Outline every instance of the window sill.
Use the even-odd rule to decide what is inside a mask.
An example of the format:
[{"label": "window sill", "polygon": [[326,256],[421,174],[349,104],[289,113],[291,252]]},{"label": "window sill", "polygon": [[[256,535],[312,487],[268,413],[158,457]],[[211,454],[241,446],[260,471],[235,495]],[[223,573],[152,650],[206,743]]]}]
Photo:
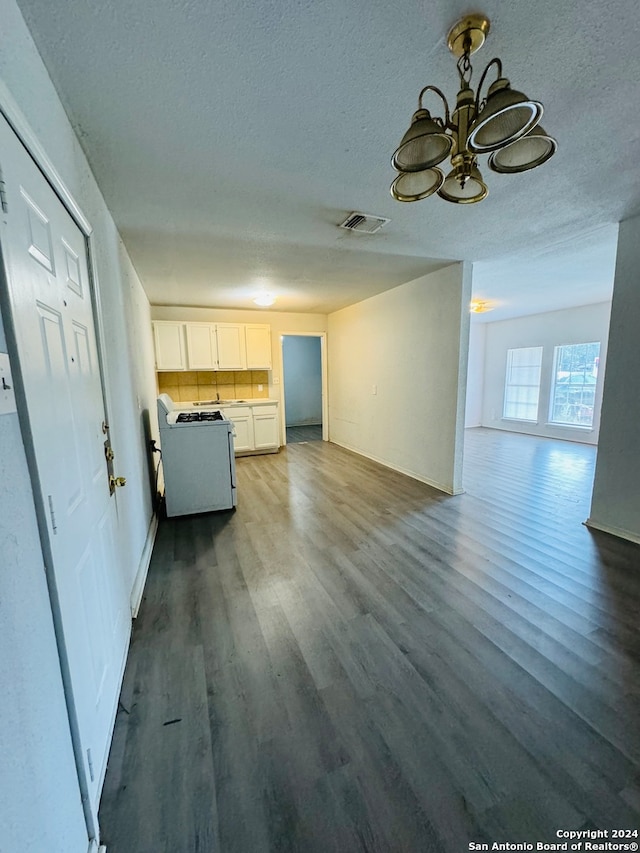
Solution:
[{"label": "window sill", "polygon": [[589,427],[589,426],[569,424],[553,422],[548,422],[544,425],[547,427],[560,428],[585,432],[593,432],[594,430],[593,426]]},{"label": "window sill", "polygon": [[509,418],[503,416],[500,420],[511,423],[520,423],[528,425],[538,425],[538,420],[531,420],[519,418]]}]

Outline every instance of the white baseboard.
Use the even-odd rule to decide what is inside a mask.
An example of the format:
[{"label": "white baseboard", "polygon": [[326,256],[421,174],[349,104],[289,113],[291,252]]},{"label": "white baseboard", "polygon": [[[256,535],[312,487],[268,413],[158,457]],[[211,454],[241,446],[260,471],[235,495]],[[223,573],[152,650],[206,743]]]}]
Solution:
[{"label": "white baseboard", "polygon": [[130,597],[130,604],[132,617],[136,618],[139,610],[149,567],[158,526],[158,516],[154,513],[151,519],[145,543],[132,589]]},{"label": "white baseboard", "polygon": [[388,462],[373,455],[366,453],[361,450],[331,438],[331,442],[341,447],[373,461],[389,469],[403,474],[428,485],[444,493],[452,496],[464,493],[464,489],[454,490],[436,481],[424,477],[410,470],[393,465]]},{"label": "white baseboard", "polygon": [[592,529],[601,531],[640,545],[640,534],[629,531],[625,529],[600,523],[590,518],[584,522],[587,527]]}]

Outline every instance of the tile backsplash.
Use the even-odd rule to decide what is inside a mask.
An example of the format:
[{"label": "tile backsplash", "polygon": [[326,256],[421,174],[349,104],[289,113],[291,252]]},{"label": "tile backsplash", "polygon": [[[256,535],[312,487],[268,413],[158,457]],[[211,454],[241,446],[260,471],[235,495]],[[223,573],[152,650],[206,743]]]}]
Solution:
[{"label": "tile backsplash", "polygon": [[269,398],[268,370],[244,371],[195,371],[177,372],[165,371],[157,373],[157,378],[159,393],[167,393],[176,402],[185,402],[215,400],[217,394],[221,400]]}]

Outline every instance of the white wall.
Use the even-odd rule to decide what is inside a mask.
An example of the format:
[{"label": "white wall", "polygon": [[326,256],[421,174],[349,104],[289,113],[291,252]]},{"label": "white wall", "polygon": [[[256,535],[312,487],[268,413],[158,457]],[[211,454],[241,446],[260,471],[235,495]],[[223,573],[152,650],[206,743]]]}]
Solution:
[{"label": "white wall", "polygon": [[329,416],[330,440],[450,493],[461,491],[462,432],[467,363],[471,269],[469,264],[453,264],[448,267],[329,315],[328,357],[329,363]]},{"label": "white wall", "polygon": [[[610,303],[601,303],[485,324],[486,331],[482,415],[482,426],[536,435],[597,444],[600,420],[603,380],[606,369]],[[601,341],[600,364],[594,411],[593,429],[564,427],[547,423],[553,370],[554,348],[559,345],[592,342]],[[543,346],[543,352],[539,406],[538,423],[502,419],[507,352],[508,348]]]},{"label": "white wall", "polygon": [[[0,850],[40,853],[45,850],[86,851],[87,847],[76,776],[72,770],[68,726],[57,664],[50,612],[22,443],[14,416],[0,416],[0,455],[3,476],[0,480],[1,551],[0,630],[2,689],[0,693],[0,736],[2,748],[0,766]],[[116,473],[127,476],[127,487],[118,493],[118,565],[113,569],[122,573],[127,593],[141,564],[151,520],[151,501],[141,420],[146,409],[156,406],[148,303],[85,158],[14,0],[0,0],[0,106],[6,109],[16,103],[53,165],[95,229],[90,242],[95,261],[101,311],[111,435],[116,455]]]},{"label": "white wall", "polygon": [[105,283],[112,298],[107,305],[103,294],[101,298],[104,310],[109,383],[112,389],[110,413],[116,474],[127,476],[127,487],[118,490],[118,537],[124,560],[126,587],[132,594],[132,606],[138,605],[149,554],[145,551],[153,509],[154,463],[149,456],[148,443],[150,437],[158,438],[156,407],[155,359],[151,329],[150,306],[119,234],[114,230],[111,257],[111,274]]},{"label": "white wall", "polygon": [[484,371],[487,324],[475,322],[472,315],[470,319],[469,342],[469,350],[465,415],[465,427],[476,427],[482,425],[482,413],[484,393]]},{"label": "white wall", "polygon": [[322,381],[321,358],[321,338],[312,336],[285,336],[283,341],[284,381],[286,408],[286,426],[292,426],[322,423]]},{"label": "white wall", "polygon": [[640,216],[620,224],[609,336],[608,357],[602,408],[601,426],[589,525],[640,543],[640,395],[638,391],[638,374],[640,363]]}]

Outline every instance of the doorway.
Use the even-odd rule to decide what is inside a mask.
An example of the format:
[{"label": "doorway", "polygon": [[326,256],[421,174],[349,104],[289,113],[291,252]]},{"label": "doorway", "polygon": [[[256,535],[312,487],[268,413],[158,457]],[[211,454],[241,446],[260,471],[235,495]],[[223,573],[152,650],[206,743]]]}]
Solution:
[{"label": "doorway", "polygon": [[325,333],[283,333],[281,337],[281,373],[283,385],[282,409],[283,413],[283,443],[297,443],[311,441],[328,440],[326,401],[326,370]]},{"label": "doorway", "polygon": [[[602,301],[582,304],[572,268],[578,264],[572,248],[571,258],[546,259],[544,273],[556,282],[553,293],[542,289],[533,296],[513,287],[510,299],[502,303],[496,298],[494,314],[472,313],[469,340],[465,428],[466,432],[465,453],[481,439],[472,434],[479,428],[517,434],[513,446],[518,446],[517,436],[537,437],[544,440],[539,445],[521,440],[520,448],[543,446],[545,440],[556,449],[540,462],[539,477],[544,477],[546,467],[555,466],[557,473],[569,482],[564,468],[572,465],[577,452],[572,443],[597,447],[605,376],[611,297],[610,285],[602,285]],[[607,230],[605,238],[591,238],[598,250],[592,257],[586,244],[584,251],[599,275],[613,283],[615,263],[616,235]],[[548,513],[557,512],[558,492],[549,493]],[[463,486],[467,489],[471,480],[464,457]],[[482,287],[486,274],[477,284],[474,266],[474,287]],[[530,475],[536,477],[536,469],[532,464]],[[496,288],[502,286],[498,274]]]}]

